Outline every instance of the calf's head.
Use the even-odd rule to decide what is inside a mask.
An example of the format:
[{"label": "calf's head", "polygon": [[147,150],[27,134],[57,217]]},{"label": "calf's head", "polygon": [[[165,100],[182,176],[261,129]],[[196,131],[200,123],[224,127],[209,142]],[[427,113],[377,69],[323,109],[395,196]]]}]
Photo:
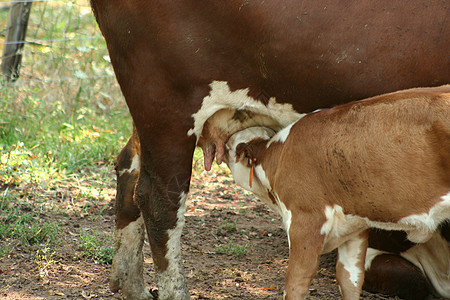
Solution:
[{"label": "calf's head", "polygon": [[269,189],[268,185],[261,176],[258,176],[258,171],[261,173],[260,159],[261,153],[266,147],[267,143],[275,133],[271,128],[257,126],[259,127],[251,127],[235,133],[229,139],[226,145],[225,161],[232,172],[235,182],[240,186],[254,193],[260,197],[265,198]]}]

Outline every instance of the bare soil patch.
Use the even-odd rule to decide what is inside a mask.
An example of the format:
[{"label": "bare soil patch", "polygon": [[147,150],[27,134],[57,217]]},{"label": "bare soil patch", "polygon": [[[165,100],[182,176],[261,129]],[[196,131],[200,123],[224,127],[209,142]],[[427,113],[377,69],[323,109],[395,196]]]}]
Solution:
[{"label": "bare soil patch", "polygon": [[[191,294],[191,299],[281,299],[288,258],[288,250],[287,239],[279,216],[264,205],[252,195],[237,187],[228,173],[219,175],[202,173],[192,179],[191,192],[187,201],[186,225],[182,239],[185,270]],[[100,235],[112,237],[114,228],[114,187],[104,191],[105,202],[99,202],[87,212],[82,209],[84,203],[73,203],[69,195],[58,199],[48,199],[61,207],[41,214],[41,217],[62,224],[59,236],[61,243],[47,253],[41,251],[37,254],[33,246],[17,246],[14,251],[0,259],[0,299],[121,299],[120,294],[110,292],[108,286],[110,266],[81,257],[75,246],[81,228],[94,232]],[[322,256],[320,267],[310,288],[310,293],[307,299],[340,299],[339,290],[334,276],[335,252]],[[145,247],[145,279],[150,289],[156,289],[154,272],[148,243]],[[362,299],[397,299],[363,292]],[[227,252],[222,254],[216,252]]]}]

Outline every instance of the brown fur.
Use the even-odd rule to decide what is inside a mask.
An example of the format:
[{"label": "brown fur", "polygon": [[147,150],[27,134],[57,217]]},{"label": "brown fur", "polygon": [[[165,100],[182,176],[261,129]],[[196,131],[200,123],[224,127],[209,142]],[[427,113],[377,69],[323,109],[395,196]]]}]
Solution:
[{"label": "brown fur", "polygon": [[[436,199],[448,192],[450,173],[450,169],[441,162],[450,159],[450,152],[435,151],[436,147],[448,148],[450,141],[447,137],[450,132],[450,94],[432,97],[418,93],[419,97],[411,97],[406,93],[404,99],[394,97],[391,102],[384,102],[385,97],[372,99],[308,116],[293,127],[289,138],[283,146],[282,158],[274,174],[274,188],[284,185],[284,176],[281,171],[295,170],[301,174],[309,174],[308,178],[296,178],[298,185],[293,186],[305,188],[294,192],[304,195],[311,194],[309,186],[322,182],[326,183],[313,193],[326,204],[336,203],[344,207],[347,213],[355,214],[375,220],[387,220],[396,221],[403,217],[421,212],[435,203],[428,203],[430,198]],[[346,198],[352,199],[350,206],[341,201]],[[377,199],[377,203],[370,203],[368,199]],[[384,196],[380,191],[390,193]],[[437,140],[438,135],[445,138]]]},{"label": "brown fur", "polygon": [[[186,134],[193,126],[192,115],[198,111],[210,90],[209,84],[214,80],[227,81],[232,90],[249,88],[249,95],[265,104],[271,96],[284,103],[292,103],[294,109],[301,113],[383,93],[416,86],[433,86],[446,83],[450,77],[450,68],[446,59],[450,45],[448,18],[449,3],[442,1],[340,1],[283,1],[277,0],[255,1],[205,1],[90,0],[95,15],[106,41],[114,70],[136,126],[140,142],[141,168],[136,187],[136,198],[146,223],[153,253],[165,254],[167,250],[167,231],[175,226],[180,192],[188,192],[192,160],[196,139]],[[119,210],[134,210],[133,204],[129,201],[117,206]],[[163,258],[155,261],[159,270],[164,271],[167,262]],[[132,218],[121,220],[119,211],[119,226],[124,226]],[[166,289],[161,294],[175,295]]]},{"label": "brown fur", "polygon": [[134,190],[139,174],[139,169],[131,173],[126,172],[120,175],[121,172],[130,168],[134,156],[140,154],[139,141],[135,128],[133,128],[132,134],[127,144],[118,156],[116,165],[117,185],[117,189],[115,206],[116,224],[116,229],[122,229],[130,223],[138,219],[140,215],[140,211],[135,202],[134,201]]},{"label": "brown fur", "polygon": [[[450,91],[450,86],[434,90],[420,90],[396,94],[391,94],[351,103],[309,115],[300,120],[291,130],[290,136],[282,146],[273,144],[269,149],[265,149],[265,143],[252,142],[247,145],[243,144],[239,147],[246,150],[246,158],[256,158],[258,162],[263,163],[275,190],[278,186],[287,199],[296,198],[294,194],[311,195],[310,187],[314,185],[314,201],[307,197],[302,206],[309,207],[312,200],[315,204],[319,198],[322,204],[334,204],[345,205],[341,199],[350,198],[357,206],[351,205],[345,209],[349,213],[356,214],[376,220],[388,220],[396,221],[403,217],[420,212],[430,204],[426,204],[428,199],[444,195],[449,185],[450,169],[447,162],[450,158],[450,126],[450,93],[440,93]],[[297,176],[286,179],[286,174],[292,174],[293,169],[298,174],[309,174],[305,177]],[[367,199],[379,199],[377,204],[369,204]],[[293,192],[285,188],[287,183],[296,188]],[[379,191],[389,191],[391,195],[381,195]]]},{"label": "brown fur", "polygon": [[[314,255],[319,255],[323,249],[333,249],[323,243],[321,228],[325,221],[325,207],[341,206],[345,214],[367,218],[374,222],[395,223],[408,216],[428,213],[450,190],[450,169],[447,163],[450,158],[450,151],[446,151],[450,144],[450,86],[432,89],[419,89],[380,96],[339,106],[332,109],[307,115],[294,124],[286,140],[282,143],[263,141],[257,138],[249,142],[238,144],[235,150],[238,163],[246,164],[245,160],[256,160],[262,167],[270,183],[268,192],[277,196],[292,214],[289,236],[291,242],[289,267],[286,279],[287,299],[301,299],[305,296],[317,265]],[[358,255],[359,268],[364,271],[364,261],[368,240],[367,231],[365,226],[351,229],[341,239],[351,238],[342,245],[354,242],[362,248]],[[357,299],[361,290],[362,280],[357,288],[350,280],[348,271],[338,261],[337,268],[337,277],[342,289],[344,299]],[[308,250],[304,247],[312,247],[317,250]],[[355,241],[353,234],[360,235]]]}]

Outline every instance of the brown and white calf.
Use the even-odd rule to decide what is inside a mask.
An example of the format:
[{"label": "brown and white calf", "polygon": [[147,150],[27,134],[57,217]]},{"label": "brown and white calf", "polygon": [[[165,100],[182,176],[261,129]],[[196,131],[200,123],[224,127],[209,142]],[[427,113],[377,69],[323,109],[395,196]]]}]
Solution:
[{"label": "brown and white calf", "polygon": [[246,189],[251,191],[281,214],[289,239],[290,254],[285,286],[285,299],[303,299],[308,292],[308,288],[317,268],[320,254],[338,248],[336,275],[344,299],[358,299],[364,280],[364,268],[368,239],[368,228],[405,231],[409,240],[415,243],[424,243],[430,240],[441,225],[450,219],[450,85],[438,88],[406,90],[351,103],[309,114],[274,135],[274,131],[265,127],[252,127],[233,134],[227,143],[225,159],[230,168],[237,183]]}]

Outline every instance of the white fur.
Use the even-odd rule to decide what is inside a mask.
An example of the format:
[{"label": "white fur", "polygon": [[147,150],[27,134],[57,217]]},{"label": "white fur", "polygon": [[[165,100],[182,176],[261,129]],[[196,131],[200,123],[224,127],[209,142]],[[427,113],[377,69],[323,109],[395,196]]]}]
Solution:
[{"label": "white fur", "polygon": [[167,244],[167,253],[165,257],[168,261],[168,266],[165,271],[158,275],[159,299],[164,300],[186,300],[190,299],[189,293],[183,267],[181,255],[180,240],[185,220],[186,204],[185,206],[186,193],[182,192],[180,195],[180,207],[177,213],[177,224],[175,228],[168,230],[168,234],[169,238]]},{"label": "white fur", "polygon": [[258,164],[254,169],[255,177],[260,180],[261,183],[267,191],[271,191],[272,190],[270,182],[262,166],[262,165]]},{"label": "white fur", "polygon": [[129,299],[152,299],[151,295],[148,290],[143,280],[143,254],[142,249],[145,236],[145,228],[143,218],[141,215],[136,221],[129,223],[126,227],[116,230],[114,238],[114,254],[111,275],[110,288],[114,291],[121,289],[124,296]]},{"label": "white fur", "polygon": [[292,123],[281,130],[274,136],[272,138],[267,144],[266,148],[269,148],[272,143],[277,142],[284,143],[288,137],[291,129],[297,122],[294,122]]},{"label": "white fur", "polygon": [[210,94],[204,98],[200,110],[192,115],[194,122],[194,127],[187,132],[188,136],[195,134],[197,142],[200,137],[205,123],[210,117],[220,110],[229,110],[233,111],[238,110],[246,110],[257,114],[266,116],[270,118],[282,128],[297,120],[301,115],[294,110],[292,104],[283,104],[277,103],[274,97],[270,98],[268,104],[264,105],[263,103],[248,96],[249,89],[248,88],[231,91],[226,81],[213,81],[210,85],[211,89]]},{"label": "white fur", "polygon": [[322,226],[321,233],[325,235],[325,241],[324,252],[331,251],[350,238],[358,234],[363,230],[370,228],[375,228],[387,230],[402,230],[414,234],[414,237],[421,237],[420,242],[426,242],[431,236],[436,229],[439,223],[450,217],[450,198],[448,194],[440,198],[443,200],[430,209],[429,213],[425,213],[418,215],[413,215],[403,218],[398,223],[390,222],[385,222],[373,221],[367,218],[344,213],[342,207],[338,205],[330,206],[326,206],[324,210],[324,214],[327,220]]},{"label": "white fur", "polygon": [[450,218],[450,192],[440,198],[443,200],[430,209],[428,213],[424,213],[417,215],[413,215],[403,218],[398,223],[403,224],[407,227],[412,227],[412,230],[406,230],[408,233],[408,239],[414,242],[419,243],[423,243],[431,237],[432,232],[434,232],[441,222],[445,220]]},{"label": "white fur", "polygon": [[338,247],[339,258],[338,260],[349,273],[349,279],[354,286],[357,287],[360,280],[362,278],[363,270],[358,267],[358,257],[363,250],[361,245],[365,242],[364,239],[355,237]]},{"label": "white fur", "polygon": [[269,180],[266,176],[265,172],[261,165],[257,165],[254,169],[254,173],[252,187],[249,186],[250,172],[250,168],[248,165],[241,162],[236,162],[236,155],[235,150],[238,144],[248,142],[256,137],[264,139],[269,139],[273,134],[273,130],[263,127],[250,127],[231,136],[227,144],[228,154],[227,163],[233,175],[233,177],[236,183],[243,188],[252,192],[272,208],[276,208],[268,196],[268,193],[271,189]]},{"label": "white fur", "polygon": [[277,202],[278,207],[275,210],[281,215],[283,222],[284,227],[286,231],[288,239],[289,248],[290,250],[291,244],[289,233],[292,221],[292,213],[286,206],[281,200],[280,202],[279,196],[275,193],[273,194]]},{"label": "white fur", "polygon": [[450,299],[450,243],[445,240],[439,233],[434,233],[432,237],[425,243],[419,244],[411,248],[405,252],[401,253],[402,256],[422,270],[432,285],[439,296]]},{"label": "white fur", "polygon": [[379,255],[380,255],[388,253],[389,252],[381,251],[373,248],[369,248],[368,246],[366,253],[365,264],[365,269],[367,272],[370,268],[373,260]]},{"label": "white fur", "polygon": [[124,169],[119,171],[119,176],[121,176],[125,173],[131,173],[136,170],[139,170],[140,168],[140,158],[138,154],[137,154],[133,157],[130,168],[128,169]]},{"label": "white fur", "polygon": [[333,207],[329,206],[325,207],[324,213],[327,220],[324,223],[321,228],[321,234],[325,236],[323,253],[331,251],[335,249],[348,240],[357,235],[362,231],[368,228],[366,223],[363,218],[347,214],[344,214],[342,207],[338,205],[334,205]]}]

